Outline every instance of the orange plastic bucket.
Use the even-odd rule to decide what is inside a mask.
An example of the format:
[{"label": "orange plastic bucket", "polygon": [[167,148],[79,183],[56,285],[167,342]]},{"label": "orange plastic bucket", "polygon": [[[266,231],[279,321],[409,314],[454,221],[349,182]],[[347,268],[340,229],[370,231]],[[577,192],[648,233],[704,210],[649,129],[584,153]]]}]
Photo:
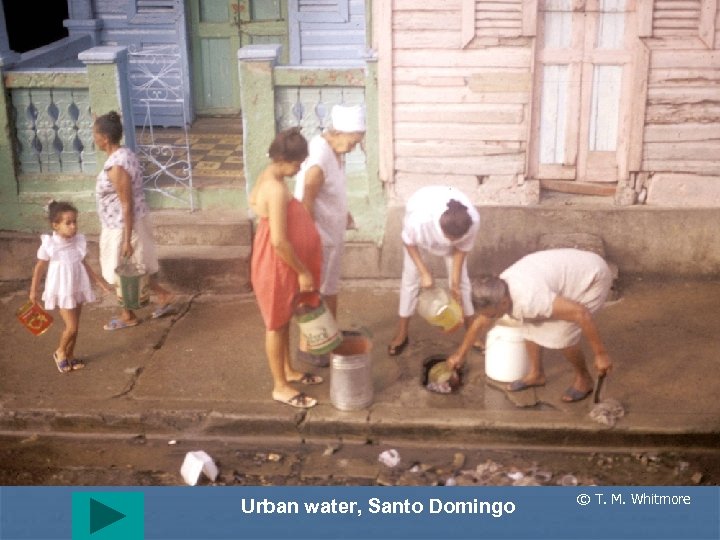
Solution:
[{"label": "orange plastic bucket", "polygon": [[42,334],[50,327],[53,322],[53,317],[48,313],[39,305],[28,300],[24,305],[17,310],[16,315],[19,321],[33,334],[37,336]]}]

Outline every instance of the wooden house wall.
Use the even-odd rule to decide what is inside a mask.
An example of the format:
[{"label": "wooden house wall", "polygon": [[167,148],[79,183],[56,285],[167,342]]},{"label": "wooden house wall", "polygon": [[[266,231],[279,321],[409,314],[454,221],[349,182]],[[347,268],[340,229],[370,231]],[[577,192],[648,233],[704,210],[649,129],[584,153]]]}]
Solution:
[{"label": "wooden house wall", "polygon": [[500,190],[515,185],[524,172],[529,115],[532,54],[530,39],[521,36],[521,0],[507,0],[475,3],[474,29],[467,30],[467,3],[460,0],[394,0],[392,15],[393,59],[392,63],[394,154],[394,177],[397,195],[404,200],[420,186],[442,183],[455,185],[471,196],[488,186],[495,186]]},{"label": "wooden house wall", "polygon": [[[435,183],[450,183],[461,188],[481,202],[488,186],[496,186],[491,202],[502,202],[502,188],[511,188],[523,182],[527,160],[534,44],[526,10],[532,3],[519,0],[477,1],[474,38],[467,39],[467,0],[391,0],[392,61],[386,73],[381,65],[380,74],[391,80],[392,98],[391,121],[384,126],[392,135],[392,150],[387,152],[382,176],[393,181],[400,201],[420,186]],[[640,13],[636,73],[639,82],[633,88],[638,127],[631,141],[630,169],[657,183],[673,176],[682,179],[684,191],[672,194],[678,205],[691,189],[686,182],[698,179],[705,202],[708,189],[720,198],[720,64],[720,13],[717,0],[636,0]]]},{"label": "wooden house wall", "polygon": [[184,27],[184,2],[178,0],[172,11],[158,14],[129,16],[130,10],[129,6],[138,2],[138,0],[94,0],[94,12],[96,17],[102,21],[101,40],[102,44],[133,45],[156,44],[178,44],[179,37],[184,45],[186,31]]},{"label": "wooden house wall", "polygon": [[[720,15],[715,11],[711,36],[702,36],[701,9],[708,9],[709,2],[698,0],[656,0],[654,5],[652,37],[645,41],[650,50],[650,63],[644,137],[642,169],[664,180],[675,174],[691,182],[695,174],[699,180],[714,176],[720,193],[720,79]],[[716,10],[716,0],[709,6]]]}]

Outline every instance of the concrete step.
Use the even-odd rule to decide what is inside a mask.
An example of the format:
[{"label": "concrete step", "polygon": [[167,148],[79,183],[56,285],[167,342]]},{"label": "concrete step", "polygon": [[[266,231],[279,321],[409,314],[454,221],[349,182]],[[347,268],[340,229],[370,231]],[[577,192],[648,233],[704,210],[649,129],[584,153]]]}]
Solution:
[{"label": "concrete step", "polygon": [[175,290],[183,292],[208,292],[220,294],[237,294],[249,291],[250,263],[250,245],[211,246],[193,245],[158,245],[158,254],[160,262],[160,280]]},{"label": "concrete step", "polygon": [[242,210],[228,211],[202,211],[192,212],[176,210],[153,211],[152,216],[156,241],[160,244],[169,245],[187,245],[230,246],[234,245],[249,246],[252,240],[252,223]]},{"label": "concrete step", "polygon": [[[151,213],[160,262],[160,279],[178,292],[207,292],[219,294],[237,294],[249,291],[249,271],[252,236],[252,223],[242,211],[210,211],[162,210]],[[38,233],[50,231],[46,217],[38,217],[38,231],[30,233],[0,232],[0,247],[16,264],[0,264],[0,280],[30,279],[36,258],[36,254],[39,243]],[[94,211],[81,212],[81,230],[88,237],[90,262],[95,268],[99,268],[97,243],[99,230],[98,218]]]},{"label": "concrete step", "polygon": [[189,212],[185,210],[162,210],[152,212],[152,217],[160,264],[160,278],[174,289],[189,292],[240,293],[249,291],[249,273],[252,236],[252,223],[242,210],[229,211],[223,210]]}]

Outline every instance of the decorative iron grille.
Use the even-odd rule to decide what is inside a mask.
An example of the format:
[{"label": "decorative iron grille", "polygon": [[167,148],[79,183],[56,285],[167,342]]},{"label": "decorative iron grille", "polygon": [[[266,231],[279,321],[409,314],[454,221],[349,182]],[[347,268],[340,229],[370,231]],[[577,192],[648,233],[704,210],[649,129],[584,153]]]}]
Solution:
[{"label": "decorative iron grille", "polygon": [[[188,205],[190,210],[194,210],[190,146],[184,100],[182,57],[178,45],[147,45],[142,47],[132,46],[128,48],[128,72],[133,120],[137,133],[137,153],[144,167],[144,183],[145,189],[182,202]],[[161,141],[156,137],[157,126],[161,125],[163,116],[170,111],[176,112],[182,110],[182,133],[171,142]]]}]

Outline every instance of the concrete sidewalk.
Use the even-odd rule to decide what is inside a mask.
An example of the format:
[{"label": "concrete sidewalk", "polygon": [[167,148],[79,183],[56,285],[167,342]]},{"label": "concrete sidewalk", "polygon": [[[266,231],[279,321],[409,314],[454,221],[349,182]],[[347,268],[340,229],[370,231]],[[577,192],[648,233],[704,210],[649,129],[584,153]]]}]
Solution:
[{"label": "concrete sidewalk", "polygon": [[556,351],[546,356],[547,386],[535,390],[539,404],[531,408],[517,408],[503,392],[486,384],[482,353],[470,354],[463,388],[453,396],[429,393],[420,384],[422,359],[432,354],[451,352],[462,336],[460,332],[446,337],[415,316],[411,324],[410,345],[399,358],[388,357],[385,349],[396,325],[397,282],[350,282],[341,293],[339,321],[342,328],[366,328],[373,336],[374,403],[367,409],[348,413],[336,410],[329,401],[329,368],[313,370],[327,378],[322,385],[302,388],[321,401],[313,410],[302,411],[271,401],[271,380],[264,353],[264,329],[253,295],[186,297],[179,315],[150,321],[150,307],[139,314],[146,319],[138,327],[108,333],[101,327],[114,312],[114,298],[84,308],[76,353],[88,363],[84,370],[60,375],[51,358],[63,326],[60,317],[46,334],[35,338],[15,320],[14,311],[25,302],[25,291],[6,292],[2,295],[0,369],[0,430],[139,433],[162,434],[174,439],[185,436],[284,436],[304,440],[338,438],[379,442],[403,439],[457,443],[543,445],[717,446],[720,441],[720,404],[717,387],[720,364],[720,283],[705,281],[652,282],[637,279],[622,285],[621,299],[606,307],[599,316],[600,331],[617,366],[604,385],[602,397],[618,399],[627,413],[612,429],[589,419],[590,400],[568,405],[559,398],[572,379],[569,367]]}]

